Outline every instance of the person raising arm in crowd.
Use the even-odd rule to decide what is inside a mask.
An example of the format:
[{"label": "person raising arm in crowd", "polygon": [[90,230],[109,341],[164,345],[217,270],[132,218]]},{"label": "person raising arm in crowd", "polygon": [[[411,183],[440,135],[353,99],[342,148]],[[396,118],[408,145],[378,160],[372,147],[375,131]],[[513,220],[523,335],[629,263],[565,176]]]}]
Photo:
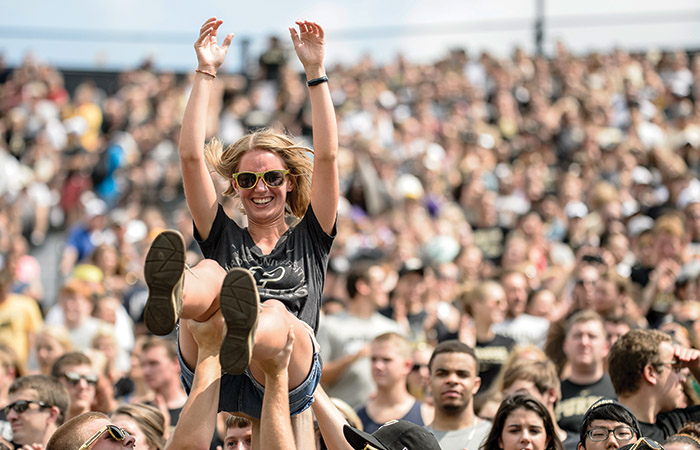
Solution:
[{"label": "person raising arm in crowd", "polygon": [[[285,346],[287,338],[278,331],[294,325],[296,330],[305,330],[304,322],[317,331],[321,297],[330,248],[334,238],[338,200],[337,138],[336,121],[323,63],[325,45],[323,28],[314,22],[299,20],[290,32],[296,53],[305,70],[312,109],[313,150],[297,145],[291,138],[268,129],[246,135],[225,149],[220,142],[213,141],[205,148],[207,112],[212,85],[234,35],[228,34],[220,47],[215,36],[223,20],[212,17],[203,24],[195,46],[198,68],[183,120],[180,144],[180,155],[185,194],[194,225],[194,234],[206,258],[186,273],[183,238],[178,232],[166,231],[156,237],[147,256],[144,271],[150,294],[144,314],[146,325],[153,334],[163,335],[172,332],[178,319],[206,320],[220,308],[227,327],[219,350],[223,374],[218,409],[260,417],[265,377],[257,362],[277,355]],[[300,331],[294,345],[289,364],[290,413],[296,415],[308,408],[312,401],[312,393],[320,378],[321,366],[311,335]],[[217,194],[209,166],[229,181],[224,195],[238,196],[248,227],[243,229],[229,217],[217,200]],[[197,357],[197,344],[186,327],[180,327],[178,339],[184,385],[190,390]],[[300,221],[290,227],[287,213]]]}]

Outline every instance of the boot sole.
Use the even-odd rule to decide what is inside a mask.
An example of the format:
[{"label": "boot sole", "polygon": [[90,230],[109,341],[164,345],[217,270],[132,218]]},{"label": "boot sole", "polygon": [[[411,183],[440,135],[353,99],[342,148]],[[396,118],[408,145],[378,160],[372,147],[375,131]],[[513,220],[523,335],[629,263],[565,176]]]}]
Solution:
[{"label": "boot sole", "polygon": [[166,230],[158,235],[154,240],[146,257],[144,268],[145,280],[149,290],[149,295],[144,311],[144,322],[149,331],[155,335],[162,336],[170,334],[175,326],[182,308],[182,285],[185,267],[185,246],[184,239],[179,232],[172,230]]},{"label": "boot sole", "polygon": [[220,360],[222,368],[225,372],[234,375],[242,374],[249,365],[251,360],[254,341],[254,335],[258,320],[259,298],[256,284],[252,275],[247,269],[235,268],[228,272],[222,284],[220,295],[220,308],[226,324],[226,333],[223,339],[220,350]]}]

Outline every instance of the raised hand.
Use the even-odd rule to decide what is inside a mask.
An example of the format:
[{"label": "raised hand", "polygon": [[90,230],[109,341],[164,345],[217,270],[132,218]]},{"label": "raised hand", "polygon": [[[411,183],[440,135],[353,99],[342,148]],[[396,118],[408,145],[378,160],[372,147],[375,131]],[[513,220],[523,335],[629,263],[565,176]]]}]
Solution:
[{"label": "raised hand", "polygon": [[[324,31],[322,27],[314,22],[304,20],[295,22],[299,28],[299,32],[293,27],[289,28],[291,37],[295,51],[300,61],[309,75],[310,70],[319,69],[323,68],[324,53],[325,49]],[[323,75],[323,73],[313,73],[312,77]]]},{"label": "raised hand", "polygon": [[232,32],[226,36],[221,46],[217,45],[217,32],[223,21],[213,16],[205,22],[200,29],[200,35],[194,45],[198,61],[198,69],[214,75],[224,60],[233,38]]},{"label": "raised hand", "polygon": [[203,322],[198,322],[192,319],[186,320],[182,320],[184,326],[186,326],[191,333],[200,350],[213,353],[218,353],[223,337],[225,327],[223,317],[219,309],[210,318]]},{"label": "raised hand", "polygon": [[277,355],[270,359],[257,361],[259,367],[264,372],[266,377],[271,376],[275,376],[282,372],[286,372],[288,367],[293,347],[295,337],[293,325],[292,327],[291,325],[287,333],[287,341],[284,347]]}]

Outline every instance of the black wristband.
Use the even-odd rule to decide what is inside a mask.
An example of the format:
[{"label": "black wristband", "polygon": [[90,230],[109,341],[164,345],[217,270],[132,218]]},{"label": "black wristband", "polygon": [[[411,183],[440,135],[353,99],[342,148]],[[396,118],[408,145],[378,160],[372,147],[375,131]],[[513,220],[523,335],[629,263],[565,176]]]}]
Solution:
[{"label": "black wristband", "polygon": [[310,80],[307,81],[307,86],[310,87],[318,85],[322,83],[328,82],[328,78],[327,76],[324,76]]}]

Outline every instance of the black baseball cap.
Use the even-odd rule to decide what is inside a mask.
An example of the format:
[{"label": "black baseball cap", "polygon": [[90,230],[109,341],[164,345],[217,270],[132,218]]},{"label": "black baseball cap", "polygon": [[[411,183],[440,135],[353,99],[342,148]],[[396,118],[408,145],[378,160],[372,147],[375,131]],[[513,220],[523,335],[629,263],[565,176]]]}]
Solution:
[{"label": "black baseball cap", "polygon": [[581,423],[580,432],[580,443],[585,446],[585,437],[592,421],[597,420],[608,420],[620,422],[629,426],[635,432],[637,440],[643,436],[638,421],[634,415],[627,407],[612,399],[602,398],[593,403],[587,410]]},{"label": "black baseball cap", "polygon": [[351,426],[345,425],[343,429],[344,435],[348,443],[356,450],[363,450],[367,443],[379,450],[442,450],[433,434],[428,430],[422,426],[403,420],[393,420],[384,424],[376,431],[372,434],[367,433]]}]

